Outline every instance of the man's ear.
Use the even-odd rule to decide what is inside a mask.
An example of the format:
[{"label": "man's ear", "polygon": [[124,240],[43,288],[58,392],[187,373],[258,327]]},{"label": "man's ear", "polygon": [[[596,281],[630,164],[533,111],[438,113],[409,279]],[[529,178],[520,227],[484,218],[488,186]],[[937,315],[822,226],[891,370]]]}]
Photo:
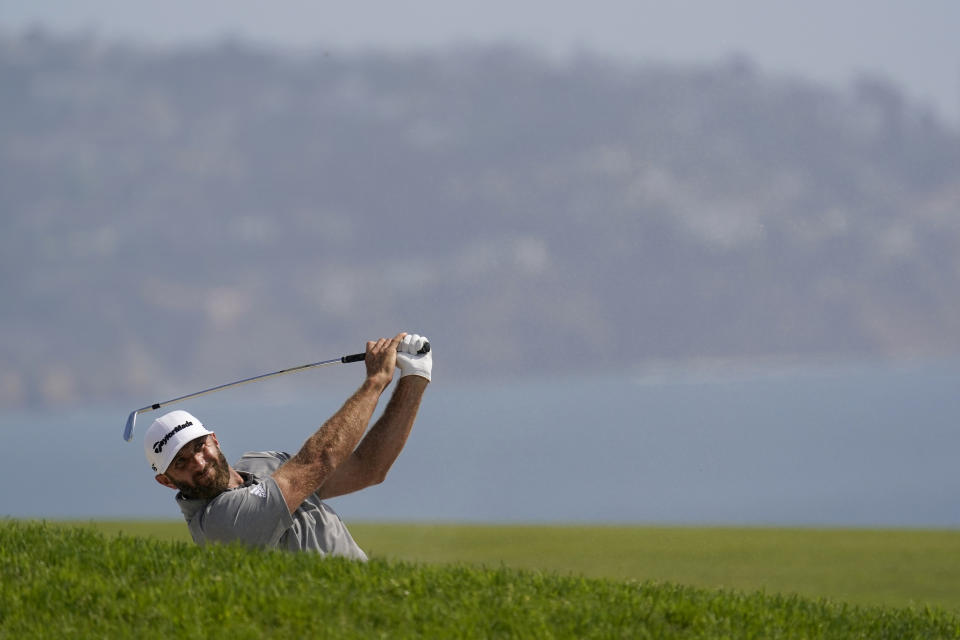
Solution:
[{"label": "man's ear", "polygon": [[176,485],[164,474],[157,474],[155,477],[156,481],[160,484],[171,489],[177,490]]}]

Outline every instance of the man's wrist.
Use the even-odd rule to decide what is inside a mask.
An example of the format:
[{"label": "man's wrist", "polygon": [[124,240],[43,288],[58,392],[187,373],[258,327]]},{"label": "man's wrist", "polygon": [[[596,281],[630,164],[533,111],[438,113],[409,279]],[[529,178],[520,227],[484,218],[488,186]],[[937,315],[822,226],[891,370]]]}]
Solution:
[{"label": "man's wrist", "polygon": [[380,395],[389,385],[392,380],[392,376],[375,375],[366,378],[361,386],[361,390],[374,393]]},{"label": "man's wrist", "polygon": [[400,378],[398,381],[398,387],[403,386],[413,388],[426,388],[430,383],[430,379],[416,374],[410,374]]}]

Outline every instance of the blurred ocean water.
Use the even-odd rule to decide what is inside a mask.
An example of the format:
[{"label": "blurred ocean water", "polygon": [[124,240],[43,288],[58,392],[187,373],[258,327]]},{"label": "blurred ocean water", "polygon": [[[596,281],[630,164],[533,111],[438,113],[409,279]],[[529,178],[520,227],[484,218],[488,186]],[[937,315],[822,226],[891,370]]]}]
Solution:
[{"label": "blurred ocean water", "polygon": [[[330,502],[346,520],[462,521],[948,527],[960,526],[960,478],[955,461],[960,451],[960,361],[831,365],[655,367],[619,375],[517,379],[452,386],[439,381],[431,385],[409,443],[384,484]],[[0,442],[6,455],[0,516],[57,518],[180,518],[172,492],[155,483],[143,456],[141,436],[155,415],[140,415],[135,443],[122,442],[121,433],[128,412],[160,398],[144,398],[130,406],[87,407],[65,410],[0,412]],[[216,431],[228,459],[254,449],[294,450],[350,393],[354,381],[328,372],[316,374],[317,395],[277,396],[278,386],[260,393],[228,391],[182,405]]]}]

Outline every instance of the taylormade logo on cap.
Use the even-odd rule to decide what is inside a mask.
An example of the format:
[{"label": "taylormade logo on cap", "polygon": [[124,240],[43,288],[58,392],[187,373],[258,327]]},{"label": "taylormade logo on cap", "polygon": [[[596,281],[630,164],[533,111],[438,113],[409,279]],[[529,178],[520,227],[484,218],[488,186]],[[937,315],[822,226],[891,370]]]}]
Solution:
[{"label": "taylormade logo on cap", "polygon": [[193,422],[188,420],[184,423],[176,427],[164,436],[164,438],[158,441],[153,444],[153,449],[155,453],[160,454],[165,444],[178,432],[188,427],[193,426]]},{"label": "taylormade logo on cap", "polygon": [[147,459],[155,473],[164,473],[180,449],[189,442],[212,432],[206,429],[198,419],[185,411],[176,410],[162,416],[153,422],[144,437],[144,446]]}]

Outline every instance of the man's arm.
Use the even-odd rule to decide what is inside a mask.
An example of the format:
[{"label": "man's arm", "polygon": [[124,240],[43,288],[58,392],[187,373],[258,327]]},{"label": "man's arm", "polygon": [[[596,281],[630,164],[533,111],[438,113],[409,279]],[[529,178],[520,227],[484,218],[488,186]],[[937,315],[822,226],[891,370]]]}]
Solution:
[{"label": "man's arm", "polygon": [[280,467],[273,476],[291,513],[295,511],[305,499],[323,485],[340,465],[350,456],[371,420],[381,394],[391,382],[396,364],[396,350],[405,334],[401,333],[391,340],[383,339],[367,343],[366,360],[367,377],[361,386],[332,417],[325,422],[304,444],[298,453]]},{"label": "man's arm", "polygon": [[322,499],[348,494],[382,482],[403,448],[411,431],[424,392],[429,382],[425,377],[410,375],[400,379],[394,392],[382,415],[370,430],[353,453],[329,478],[317,492]]}]

